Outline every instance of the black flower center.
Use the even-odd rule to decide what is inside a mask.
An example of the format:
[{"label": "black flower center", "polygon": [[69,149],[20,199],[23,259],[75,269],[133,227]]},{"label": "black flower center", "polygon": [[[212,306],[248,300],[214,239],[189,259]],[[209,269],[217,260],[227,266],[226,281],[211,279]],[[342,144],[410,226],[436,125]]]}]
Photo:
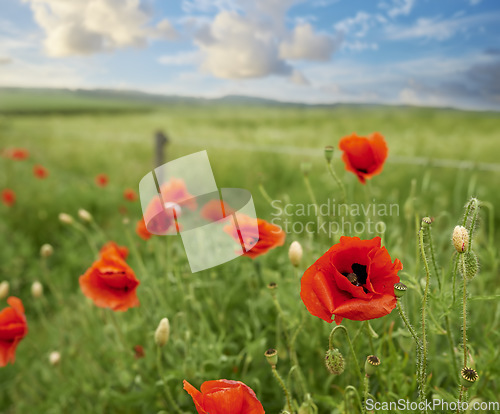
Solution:
[{"label": "black flower center", "polygon": [[356,286],[361,286],[365,284],[367,279],[367,277],[366,266],[357,263],[353,263],[351,267],[352,271],[351,273],[343,272],[342,275],[346,277],[351,283],[352,284]]}]

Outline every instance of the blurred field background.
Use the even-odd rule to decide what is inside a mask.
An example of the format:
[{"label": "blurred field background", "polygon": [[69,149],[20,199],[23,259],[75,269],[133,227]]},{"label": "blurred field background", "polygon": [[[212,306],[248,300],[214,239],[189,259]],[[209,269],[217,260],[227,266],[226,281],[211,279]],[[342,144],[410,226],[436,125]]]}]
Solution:
[{"label": "blurred field background", "polygon": [[[89,91],[1,89],[0,94],[0,148],[23,147],[30,151],[29,161],[1,160],[0,188],[13,188],[18,200],[12,209],[1,205],[0,279],[11,282],[11,294],[22,298],[27,310],[29,333],[17,348],[16,363],[0,370],[0,412],[83,413],[93,412],[130,413],[176,412],[166,402],[164,389],[157,372],[153,334],[161,317],[169,317],[172,327],[171,340],[164,349],[165,365],[164,380],[183,412],[195,412],[192,400],[182,389],[183,378],[198,386],[204,380],[223,378],[241,380],[255,390],[267,413],[277,413],[283,406],[283,396],[262,354],[268,348],[276,347],[281,355],[277,370],[290,381],[293,394],[301,402],[302,395],[284,345],[283,330],[301,329],[295,348],[311,395],[321,413],[344,413],[344,387],[350,384],[358,387],[346,344],[337,344],[347,360],[346,373],[334,378],[322,365],[331,326],[307,313],[299,297],[301,273],[336,241],[325,235],[288,234],[286,244],[254,262],[245,257],[197,274],[190,273],[179,238],[154,237],[145,242],[134,233],[135,223],[141,216],[140,204],[123,200],[124,188],[138,189],[139,180],[153,168],[153,133],[160,129],[169,135],[168,160],[207,149],[218,186],[245,188],[252,192],[258,216],[271,221],[274,210],[262,194],[262,188],[273,199],[294,203],[310,203],[300,166],[304,161],[312,164],[309,179],[319,204],[340,196],[326,168],[323,152],[324,145],[337,145],[340,138],[353,132],[364,135],[379,130],[386,138],[390,154],[382,174],[372,179],[369,188],[371,201],[400,205],[398,217],[386,217],[385,243],[392,258],[399,258],[405,266],[399,277],[410,287],[404,303],[414,325],[418,325],[423,272],[416,248],[416,226],[422,216],[434,216],[433,234],[443,289],[439,291],[435,279],[431,280],[429,368],[432,397],[456,400],[457,387],[444,331],[443,315],[449,312],[458,359],[460,355],[461,318],[458,304],[448,312],[447,305],[451,295],[451,232],[462,216],[464,204],[472,195],[489,204],[482,209],[475,247],[481,264],[480,274],[470,283],[469,336],[475,364],[481,379],[471,394],[485,401],[498,401],[499,390],[500,325],[498,254],[500,212],[499,113],[442,109],[364,105],[307,106],[236,97],[208,100],[157,97],[143,94]],[[95,259],[83,236],[56,219],[61,211],[76,216],[78,208],[89,210],[107,237],[131,249],[130,264],[140,280],[149,280],[137,288],[141,306],[115,315],[124,337],[117,336],[110,313],[92,306],[79,290],[78,279]],[[379,337],[373,343],[383,365],[371,384],[371,392],[381,400],[416,399],[414,346],[408,340],[396,310],[372,324]],[[333,166],[346,184],[349,203],[366,202],[367,195],[353,174],[345,172],[337,150]],[[293,240],[300,240],[306,253],[298,272],[288,263],[287,250]],[[371,352],[363,330],[354,342],[360,361]],[[55,251],[45,270],[38,256],[41,244],[50,242]],[[286,318],[279,317],[267,286],[268,282],[278,282],[277,296]],[[45,297],[32,300],[29,287],[37,279],[45,285]],[[42,164],[51,174],[44,180],[37,180],[32,173],[33,164]],[[93,181],[98,173],[109,175],[109,186],[99,189]],[[62,354],[60,366],[50,366],[47,355],[56,349]],[[135,360],[132,347],[142,344],[146,357]],[[353,337],[362,324],[345,320]],[[89,227],[97,244],[106,241]],[[148,275],[142,275],[138,253],[144,262]]]}]

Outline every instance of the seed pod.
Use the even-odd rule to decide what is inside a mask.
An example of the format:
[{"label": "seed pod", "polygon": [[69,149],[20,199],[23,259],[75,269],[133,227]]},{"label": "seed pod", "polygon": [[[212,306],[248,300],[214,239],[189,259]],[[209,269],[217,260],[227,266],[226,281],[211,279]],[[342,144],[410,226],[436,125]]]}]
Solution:
[{"label": "seed pod", "polygon": [[367,376],[370,376],[374,374],[381,363],[380,359],[377,356],[371,355],[367,357],[365,364],[365,372]]},{"label": "seed pod", "polygon": [[345,363],[342,353],[337,349],[330,349],[326,352],[325,359],[325,363],[326,367],[330,373],[335,375],[339,375],[343,373],[345,368]]},{"label": "seed pod", "polygon": [[461,370],[461,372],[460,381],[462,386],[466,388],[470,388],[479,378],[479,376],[475,370],[471,368],[467,367],[466,367]]},{"label": "seed pod", "polygon": [[396,297],[398,298],[403,297],[407,290],[407,286],[400,282],[399,282],[394,285],[394,292]]},{"label": "seed pod", "polygon": [[325,147],[324,152],[325,158],[328,163],[330,163],[333,157],[334,151],[334,147],[329,145]]},{"label": "seed pod", "polygon": [[269,364],[273,367],[274,367],[277,365],[278,359],[278,353],[276,349],[270,348],[264,354]]},{"label": "seed pod", "polygon": [[456,226],[454,229],[452,239],[453,244],[458,253],[463,253],[468,249],[469,241],[469,233],[467,229],[465,227],[461,226]]}]

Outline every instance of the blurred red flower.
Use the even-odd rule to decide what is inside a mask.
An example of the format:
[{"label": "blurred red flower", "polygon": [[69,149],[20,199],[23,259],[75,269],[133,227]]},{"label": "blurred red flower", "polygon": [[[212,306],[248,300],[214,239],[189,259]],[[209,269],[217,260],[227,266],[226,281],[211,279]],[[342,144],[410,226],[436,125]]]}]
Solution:
[{"label": "blurred red flower", "polygon": [[250,217],[242,215],[238,215],[237,220],[237,231],[234,226],[225,226],[224,231],[232,236],[238,242],[243,241],[244,246],[248,246],[254,244],[252,248],[244,253],[244,255],[253,258],[257,257],[266,253],[271,249],[284,245],[286,234],[281,228],[262,219],[257,218],[258,232],[254,232],[254,224],[255,220]]},{"label": "blurred red flower", "polygon": [[100,173],[102,174],[98,174],[95,178],[95,183],[100,187],[106,187],[109,181],[108,175]]},{"label": "blurred red flower", "polygon": [[337,325],[341,323],[343,318],[361,321],[378,318],[389,314],[396,306],[396,297],[394,293],[394,285],[400,281],[397,272],[403,268],[402,263],[396,258],[392,264],[391,258],[385,247],[381,247],[381,237],[376,237],[371,240],[362,240],[357,237],[348,237],[342,236],[339,243],[333,246],[311,266],[306,271],[301,280],[301,297],[308,310],[311,314],[331,323],[333,314]]},{"label": "blurred red flower", "polygon": [[8,362],[13,363],[15,362],[15,352],[19,343],[27,333],[28,329],[22,301],[16,297],[8,297],[7,302],[10,306],[3,309],[0,313],[0,367],[6,366]]},{"label": "blurred red flower", "polygon": [[144,349],[141,345],[135,345],[133,349],[134,351],[134,355],[135,359],[139,359],[144,358],[145,354]]},{"label": "blurred red flower", "polygon": [[128,266],[124,260],[124,248],[107,244],[101,253],[101,257],[96,261],[92,265],[79,279],[81,289],[85,296],[93,300],[95,305],[99,307],[110,308],[115,311],[125,311],[129,308],[139,306],[139,301],[136,294],[136,290],[140,282],[137,279],[133,270]]},{"label": "blurred red flower", "polygon": [[199,414],[264,414],[265,412],[262,405],[251,388],[241,382],[222,379],[221,380],[205,381],[200,388],[201,392],[195,388],[185,380],[183,382],[184,388],[192,398],[196,408]]},{"label": "blurred red flower", "polygon": [[2,155],[6,158],[8,158],[12,160],[24,160],[28,158],[29,156],[29,151],[23,148],[11,148],[3,151]]},{"label": "blurred red flower", "polygon": [[217,200],[213,199],[215,200],[211,200],[204,205],[200,212],[201,216],[207,220],[214,222],[219,220],[232,214],[235,212],[228,204],[221,200]]},{"label": "blurred red flower", "polygon": [[137,200],[138,200],[138,196],[136,192],[132,189],[128,188],[124,190],[123,196],[125,200],[133,202]]},{"label": "blurred red flower", "polygon": [[380,133],[376,132],[367,137],[359,137],[354,133],[341,139],[339,143],[339,147],[343,152],[342,158],[345,164],[345,169],[356,174],[360,182],[365,184],[366,180],[381,172],[388,153],[387,145],[383,136]]},{"label": "blurred red flower", "polygon": [[101,249],[99,253],[102,258],[104,256],[116,254],[125,260],[127,257],[129,252],[127,247],[123,246],[120,246],[113,241],[108,241]]},{"label": "blurred red flower", "polygon": [[152,234],[147,230],[144,219],[142,218],[137,222],[136,227],[136,232],[138,236],[145,240],[147,240],[151,238]]},{"label": "blurred red flower", "polygon": [[10,189],[3,189],[1,195],[2,203],[7,206],[9,207],[15,204],[16,200],[16,195],[14,191]]},{"label": "blurred red flower", "polygon": [[34,176],[40,179],[44,179],[48,177],[49,174],[47,169],[44,167],[40,165],[35,165],[33,168],[33,172]]}]

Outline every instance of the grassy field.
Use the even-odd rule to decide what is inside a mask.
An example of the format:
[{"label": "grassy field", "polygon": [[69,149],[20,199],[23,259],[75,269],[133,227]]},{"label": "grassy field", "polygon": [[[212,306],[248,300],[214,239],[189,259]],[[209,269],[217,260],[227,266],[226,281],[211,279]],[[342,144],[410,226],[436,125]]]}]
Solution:
[{"label": "grassy field", "polygon": [[[366,106],[311,107],[260,103],[139,98],[64,92],[0,91],[0,148],[23,147],[31,152],[28,161],[1,159],[0,189],[11,188],[18,195],[15,207],[0,206],[0,280],[10,281],[10,294],[23,299],[30,331],[17,348],[16,363],[0,369],[0,411],[7,413],[134,413],[179,412],[168,398],[169,392],[182,412],[195,412],[191,398],[182,388],[183,378],[198,388],[202,381],[223,378],[243,381],[255,391],[267,413],[279,413],[286,400],[263,355],[267,348],[277,348],[280,358],[277,368],[299,406],[306,400],[311,404],[297,413],[358,412],[353,392],[344,391],[350,385],[363,394],[346,341],[339,335],[334,343],[346,359],[346,371],[340,376],[330,375],[323,365],[331,325],[309,314],[300,299],[300,275],[341,236],[290,231],[284,245],[255,260],[244,257],[194,275],[190,272],[179,237],[154,237],[145,242],[134,233],[135,223],[141,216],[140,203],[123,200],[124,188],[138,189],[138,182],[153,166],[153,133],[160,129],[169,134],[168,160],[207,149],[218,186],[250,189],[260,218],[270,221],[277,213],[267,198],[296,205],[312,203],[300,165],[310,163],[309,181],[318,204],[340,198],[338,187],[328,172],[323,155],[325,145],[337,145],[340,138],[354,132],[365,135],[377,130],[385,136],[390,151],[383,172],[363,187],[352,173],[346,172],[337,149],[333,165],[346,187],[348,203],[398,205],[398,215],[374,217],[387,225],[383,240],[392,258],[400,258],[405,268],[398,274],[409,289],[402,301],[412,323],[419,330],[425,273],[416,242],[421,217],[433,216],[432,233],[438,273],[431,272],[428,312],[428,397],[457,401],[458,385],[454,364],[460,367],[462,325],[461,280],[458,276],[454,303],[452,228],[461,223],[465,203],[473,196],[484,202],[474,242],[481,273],[469,283],[468,344],[480,381],[469,391],[469,398],[499,401],[500,289],[498,259],[500,212],[499,114],[423,108]],[[383,360],[377,375],[370,379],[370,392],[378,401],[417,400],[414,347],[396,310],[389,315],[370,322],[378,337],[369,339],[363,322],[345,320],[360,363],[373,352]],[[131,249],[129,263],[142,283],[137,290],[141,306],[120,314],[95,307],[80,291],[78,279],[96,258],[92,246],[100,246],[109,239]],[[83,222],[87,235],[57,221],[61,211],[76,217],[79,207],[90,211],[102,232]],[[163,366],[159,370],[153,333],[162,317],[170,318],[171,339],[162,350]],[[298,270],[288,262],[288,246],[297,239],[305,250]],[[42,298],[33,299],[29,290],[36,279],[42,282],[46,291]],[[46,166],[50,176],[42,181],[32,176],[33,164]],[[38,251],[44,242],[53,245],[55,254],[43,262]],[[301,367],[293,367],[287,337],[298,332],[293,348]],[[101,172],[109,176],[108,187],[96,187],[94,177]],[[61,363],[52,367],[47,357],[53,351],[61,352]],[[280,312],[267,286],[271,281],[278,284],[276,295]],[[133,346],[144,346],[145,358],[134,359]],[[304,223],[317,217],[293,215],[291,223]],[[361,238],[372,238],[378,234],[362,233]],[[448,331],[455,347],[452,355]]]}]

